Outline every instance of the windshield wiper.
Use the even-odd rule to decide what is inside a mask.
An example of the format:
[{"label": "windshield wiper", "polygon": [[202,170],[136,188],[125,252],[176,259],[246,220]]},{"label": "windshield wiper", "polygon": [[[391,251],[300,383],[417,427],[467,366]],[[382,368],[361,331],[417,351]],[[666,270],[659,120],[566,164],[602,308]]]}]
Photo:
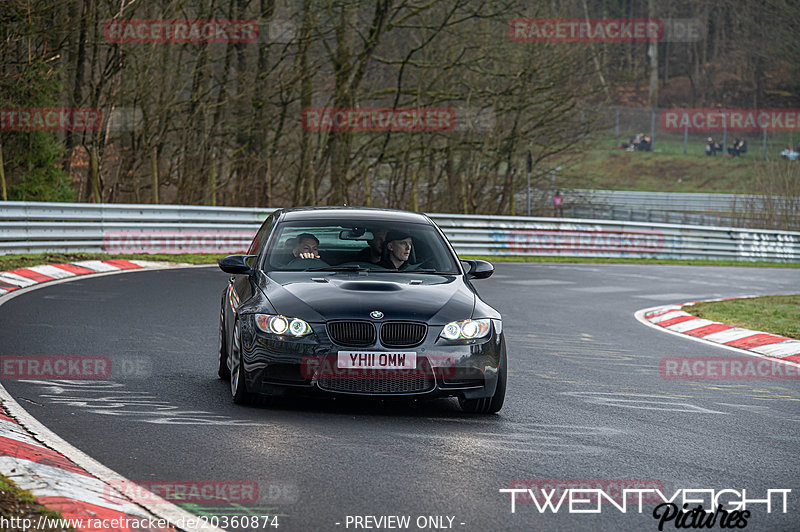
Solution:
[{"label": "windshield wiper", "polygon": [[315,268],[304,270],[307,271],[362,271],[367,271],[370,269],[359,265],[352,265],[330,266],[329,267]]},{"label": "windshield wiper", "polygon": [[[419,269],[390,270],[380,270],[381,273],[390,273],[413,274],[420,273],[427,274],[450,275],[457,275],[453,272],[445,272],[439,271],[435,269],[429,268],[421,268]],[[377,270],[369,270],[372,271],[379,271]]]}]

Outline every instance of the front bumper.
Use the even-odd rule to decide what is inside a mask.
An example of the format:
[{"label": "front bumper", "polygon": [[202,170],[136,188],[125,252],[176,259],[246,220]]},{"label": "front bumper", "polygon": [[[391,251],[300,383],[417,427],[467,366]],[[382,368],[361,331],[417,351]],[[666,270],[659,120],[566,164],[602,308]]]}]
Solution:
[{"label": "front bumper", "polygon": [[[468,399],[491,397],[495,392],[498,370],[504,347],[502,339],[502,321],[493,319],[490,334],[481,339],[457,343],[440,339],[441,326],[428,326],[426,337],[420,345],[403,349],[383,347],[379,344],[358,348],[337,345],[330,340],[324,323],[311,323],[313,333],[301,339],[285,338],[264,333],[255,327],[252,316],[241,316],[241,343],[246,385],[249,392],[270,395],[300,394],[305,395],[345,395],[378,398],[407,398],[429,399],[441,397],[461,397]],[[417,353],[417,364],[415,370],[338,370],[337,355],[340,350],[380,353],[413,352]]]}]

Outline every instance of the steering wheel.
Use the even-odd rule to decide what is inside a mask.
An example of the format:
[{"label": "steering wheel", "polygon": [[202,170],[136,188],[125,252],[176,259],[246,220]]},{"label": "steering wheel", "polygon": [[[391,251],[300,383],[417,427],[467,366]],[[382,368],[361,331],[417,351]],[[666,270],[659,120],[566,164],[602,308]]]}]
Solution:
[{"label": "steering wheel", "polygon": [[282,267],[285,269],[291,269],[300,268],[305,269],[312,268],[326,267],[330,266],[328,263],[320,259],[305,259],[296,257]]},{"label": "steering wheel", "polygon": [[426,265],[432,263],[434,259],[431,257],[432,258],[428,258],[422,262],[417,264],[412,265],[407,269],[412,271],[415,270],[422,269]]}]

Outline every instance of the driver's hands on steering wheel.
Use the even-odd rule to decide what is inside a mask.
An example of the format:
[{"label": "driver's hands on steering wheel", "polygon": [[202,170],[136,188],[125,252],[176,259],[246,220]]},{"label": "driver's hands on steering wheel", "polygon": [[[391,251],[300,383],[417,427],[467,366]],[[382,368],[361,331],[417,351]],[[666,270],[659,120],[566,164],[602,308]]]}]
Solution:
[{"label": "driver's hands on steering wheel", "polygon": [[307,259],[320,259],[319,255],[311,252],[305,252],[299,254],[298,258]]}]

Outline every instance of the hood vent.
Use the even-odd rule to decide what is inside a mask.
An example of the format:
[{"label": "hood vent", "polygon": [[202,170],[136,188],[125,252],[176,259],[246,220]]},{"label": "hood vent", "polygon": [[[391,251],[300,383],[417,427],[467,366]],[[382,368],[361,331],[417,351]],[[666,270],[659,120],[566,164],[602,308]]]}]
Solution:
[{"label": "hood vent", "polygon": [[368,291],[377,292],[398,291],[403,289],[396,283],[372,281],[347,281],[349,282],[344,282],[339,285],[340,289],[355,291]]}]

